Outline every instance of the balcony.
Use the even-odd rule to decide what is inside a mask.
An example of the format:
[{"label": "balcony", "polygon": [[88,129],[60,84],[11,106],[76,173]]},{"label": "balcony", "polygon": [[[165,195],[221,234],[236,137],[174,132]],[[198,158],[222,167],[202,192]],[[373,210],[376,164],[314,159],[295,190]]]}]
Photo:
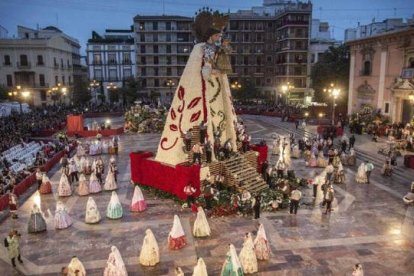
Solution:
[{"label": "balcony", "polygon": [[31,64],[30,62],[24,63],[17,62],[17,68],[22,69],[29,69],[31,68]]},{"label": "balcony", "polygon": [[414,68],[403,68],[401,72],[401,78],[404,79],[410,79],[414,78]]},{"label": "balcony", "polygon": [[44,62],[38,62],[37,61],[36,66],[45,66]]}]

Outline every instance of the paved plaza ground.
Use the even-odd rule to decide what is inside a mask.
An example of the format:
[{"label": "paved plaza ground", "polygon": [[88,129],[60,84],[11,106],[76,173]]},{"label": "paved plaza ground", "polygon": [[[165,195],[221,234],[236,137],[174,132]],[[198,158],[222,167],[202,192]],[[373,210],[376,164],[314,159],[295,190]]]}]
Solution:
[{"label": "paved plaza ground", "polygon": [[[113,221],[104,218],[97,226],[83,223],[87,198],[75,195],[63,200],[75,222],[73,226],[64,230],[54,230],[53,217],[57,196],[53,194],[41,196],[41,207],[48,225],[48,232],[34,235],[26,232],[31,207],[38,193],[34,193],[20,208],[17,223],[9,218],[0,223],[0,237],[4,238],[12,227],[16,227],[22,233],[21,248],[24,265],[18,264],[17,270],[12,269],[4,246],[0,246],[0,275],[59,275],[61,268],[67,265],[74,254],[85,264],[87,275],[102,275],[112,245],[118,246],[130,275],[173,275],[175,266],[181,266],[186,275],[191,275],[198,256],[204,258],[210,275],[219,275],[226,253],[228,243],[233,243],[239,253],[245,232],[256,233],[258,221],[264,224],[273,252],[270,261],[259,262],[259,275],[351,275],[353,264],[362,262],[366,275],[414,275],[414,208],[403,205],[402,197],[408,190],[411,182],[414,178],[414,170],[403,168],[399,159],[400,167],[392,178],[383,178],[380,174],[380,168],[383,158],[376,153],[379,146],[385,145],[384,141],[374,145],[367,137],[357,136],[356,148],[358,155],[374,161],[375,167],[370,184],[358,184],[354,181],[356,168],[346,167],[346,183],[334,186],[336,193],[336,200],[331,214],[325,215],[319,205],[321,201],[321,192],[314,201],[310,188],[304,190],[304,198],[297,215],[290,215],[287,210],[263,214],[260,220],[235,216],[208,219],[212,230],[212,237],[204,239],[194,239],[190,232],[196,216],[170,200],[160,199],[143,192],[149,207],[145,212],[137,214],[127,211],[134,191],[130,183],[129,152],[140,150],[155,151],[160,137],[158,134],[121,135],[120,150],[117,160],[119,171],[118,184],[121,189],[117,191],[124,209],[124,218]],[[296,131],[292,123],[283,123],[277,118],[254,116],[243,116],[244,121],[255,142],[263,138],[271,145],[272,135],[276,133],[284,135],[293,131],[297,137],[310,134],[315,127]],[[153,268],[143,268],[137,261],[146,228],[152,228],[160,247],[161,263]],[[188,246],[179,251],[170,251],[167,246],[167,237],[172,225],[174,213],[179,215],[188,239]],[[93,196],[103,217],[111,194],[105,192]],[[303,159],[293,160],[296,174],[300,176],[310,176],[313,169],[307,168]],[[49,176],[56,191],[60,176],[57,167]],[[104,156],[107,162],[110,156]],[[274,157],[269,158],[274,163]]]}]

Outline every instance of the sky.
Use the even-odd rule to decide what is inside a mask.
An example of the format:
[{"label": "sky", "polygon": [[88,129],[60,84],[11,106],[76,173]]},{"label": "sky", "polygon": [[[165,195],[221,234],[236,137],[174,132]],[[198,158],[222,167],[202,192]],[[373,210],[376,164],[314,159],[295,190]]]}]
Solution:
[{"label": "sky", "polygon": [[[81,53],[85,52],[86,43],[93,30],[103,34],[105,29],[128,29],[133,23],[133,16],[138,15],[174,15],[193,16],[196,10],[205,6],[225,12],[229,11],[234,12],[240,9],[248,9],[253,6],[261,6],[264,0],[0,0],[0,25],[7,29],[10,37],[17,34],[17,25],[33,28],[39,27],[43,28],[50,25],[56,26],[69,35],[79,40],[81,45]],[[387,18],[412,18],[414,13],[414,0],[313,0],[313,17],[329,22],[334,39],[343,40],[345,28],[356,27],[357,23],[366,24],[373,20],[380,21]]]}]

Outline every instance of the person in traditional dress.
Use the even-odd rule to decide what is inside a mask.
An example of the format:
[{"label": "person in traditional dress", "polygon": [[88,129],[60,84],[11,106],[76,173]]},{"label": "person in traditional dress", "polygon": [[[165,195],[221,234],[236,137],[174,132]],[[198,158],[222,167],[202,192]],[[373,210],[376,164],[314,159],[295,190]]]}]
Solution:
[{"label": "person in traditional dress", "polygon": [[109,255],[106,266],[104,272],[104,276],[127,276],[128,274],[124,262],[120,253],[116,246],[112,246],[111,248],[111,252]]},{"label": "person in traditional dress", "polygon": [[284,161],[286,165],[286,169],[287,167],[288,171],[292,164],[291,157],[291,149],[290,142],[285,142],[283,157]]},{"label": "person in traditional dress", "polygon": [[193,233],[194,237],[206,237],[211,235],[211,230],[208,223],[206,216],[202,207],[200,205],[197,209],[197,215],[196,219],[194,223]]},{"label": "person in traditional dress", "polygon": [[72,225],[72,220],[67,211],[65,206],[63,202],[59,201],[58,201],[56,205],[55,217],[54,218],[55,228],[58,229],[65,229]]},{"label": "person in traditional dress", "polygon": [[258,260],[269,260],[271,252],[270,247],[265,231],[263,224],[260,224],[257,233],[257,235],[254,241],[254,249],[256,256]]},{"label": "person in traditional dress", "polygon": [[272,145],[273,145],[273,147],[272,154],[275,155],[279,155],[280,149],[280,139],[277,135],[276,137],[274,137]]},{"label": "person in traditional dress", "polygon": [[175,267],[174,272],[175,276],[185,276],[184,272],[182,271],[181,267]]},{"label": "person in traditional dress", "polygon": [[117,189],[117,184],[115,178],[114,172],[111,170],[111,166],[110,165],[109,169],[105,182],[103,189],[107,191],[112,191]]},{"label": "person in traditional dress", "polygon": [[236,250],[233,244],[229,244],[229,250],[227,254],[226,259],[222,267],[222,270],[220,276],[243,276],[243,270],[241,264],[237,255]]},{"label": "person in traditional dress", "polygon": [[9,191],[9,208],[13,219],[17,219],[18,217],[17,213],[18,205],[18,199],[14,189],[13,187],[12,191]]},{"label": "person in traditional dress", "polygon": [[21,258],[20,249],[20,233],[17,232],[17,230],[13,230],[11,231],[10,231],[8,236],[6,237],[4,242],[8,252],[9,257],[11,260],[13,267],[16,267],[15,260],[17,258],[20,264],[24,263],[23,262]]},{"label": "person in traditional dress", "polygon": [[72,192],[72,190],[70,184],[68,180],[68,178],[64,172],[61,176],[58,187],[58,194],[60,197],[71,196]]},{"label": "person in traditional dress", "polygon": [[243,246],[239,255],[240,262],[242,266],[243,271],[245,274],[254,273],[258,272],[258,265],[256,255],[254,249],[253,239],[252,238],[251,233],[247,233],[245,236]]},{"label": "person in traditional dress", "polygon": [[160,262],[160,256],[158,244],[156,239],[153,233],[150,229],[146,229],[145,236],[142,245],[141,251],[139,257],[139,263],[144,266],[154,266]]},{"label": "person in traditional dress", "polygon": [[93,224],[97,223],[101,220],[101,216],[98,208],[96,204],[96,203],[92,197],[89,197],[87,203],[86,208],[85,219],[85,223],[89,224]]},{"label": "person in traditional dress", "polygon": [[39,193],[43,194],[47,194],[52,193],[52,186],[49,178],[45,172],[42,176],[42,183],[39,190]]},{"label": "person in traditional dress", "polygon": [[358,168],[358,170],[356,176],[356,181],[357,183],[361,183],[363,184],[368,183],[368,179],[366,173],[366,166],[364,162],[362,162]]},{"label": "person in traditional dress", "polygon": [[76,256],[73,256],[67,268],[68,274],[66,275],[71,276],[86,276],[86,271],[83,264],[82,263]]},{"label": "person in traditional dress", "polygon": [[79,196],[84,196],[89,194],[89,181],[88,181],[83,173],[81,173],[79,178],[79,182],[78,191]]},{"label": "person in traditional dress", "polygon": [[359,263],[355,265],[353,269],[352,276],[364,276],[364,274],[362,264]]},{"label": "person in traditional dress", "polygon": [[147,207],[146,203],[141,190],[138,185],[135,185],[134,192],[130,208],[130,211],[135,212],[140,212],[144,211]]},{"label": "person in traditional dress", "polygon": [[300,158],[301,152],[299,148],[299,145],[297,144],[296,143],[293,147],[292,154],[292,158],[296,158],[296,159]]},{"label": "person in traditional dress", "polygon": [[90,175],[92,171],[92,164],[90,158],[86,157],[85,160],[83,172],[86,175]]},{"label": "person in traditional dress", "polygon": [[47,230],[47,227],[46,222],[42,214],[40,209],[37,204],[34,204],[32,209],[28,225],[28,232],[31,233],[37,233],[42,232]]},{"label": "person in traditional dress", "polygon": [[186,246],[187,243],[185,234],[180,221],[179,217],[176,215],[174,215],[174,220],[172,229],[169,234],[168,239],[168,247],[172,250],[178,250]]},{"label": "person in traditional dress", "polygon": [[202,257],[198,258],[197,264],[194,268],[192,276],[208,276],[206,265],[203,259],[201,258]]},{"label": "person in traditional dress", "polygon": [[114,176],[115,182],[117,182],[118,169],[116,163],[116,159],[112,156],[110,160],[109,171],[111,171],[112,172]]},{"label": "person in traditional dress", "polygon": [[102,189],[98,179],[95,173],[96,172],[92,172],[89,181],[89,193],[98,193],[102,191]]},{"label": "person in traditional dress", "polygon": [[110,201],[107,207],[106,216],[111,219],[118,219],[122,217],[123,215],[123,209],[116,192],[114,191],[113,190]]},{"label": "person in traditional dress", "polygon": [[308,163],[309,167],[317,167],[318,163],[314,153],[311,153],[311,155],[310,159]]},{"label": "person in traditional dress", "polygon": [[317,162],[317,166],[320,167],[324,168],[325,167],[328,165],[328,160],[326,160],[323,154],[323,151],[320,151],[318,155]]},{"label": "person in traditional dress", "polygon": [[99,156],[96,161],[95,164],[95,170],[96,176],[98,179],[101,185],[102,185],[103,182],[102,177],[103,173],[104,175],[104,166],[105,168],[103,161],[101,157]]},{"label": "person in traditional dress", "polygon": [[[71,161],[69,165],[69,179],[71,184],[72,184],[76,181],[77,182],[79,181],[78,172],[78,163],[75,156]],[[79,162],[80,164],[80,161]]]}]

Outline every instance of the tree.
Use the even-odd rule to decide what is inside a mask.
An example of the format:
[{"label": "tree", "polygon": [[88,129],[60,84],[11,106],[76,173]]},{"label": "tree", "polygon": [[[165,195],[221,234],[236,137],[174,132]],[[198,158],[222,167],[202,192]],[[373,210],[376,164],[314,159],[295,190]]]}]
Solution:
[{"label": "tree", "polygon": [[319,60],[312,68],[311,74],[312,86],[315,91],[315,101],[322,102],[326,102],[327,96],[323,91],[323,89],[328,87],[332,83],[341,89],[341,94],[337,101],[338,105],[346,105],[348,97],[347,97],[349,81],[349,55],[349,47],[344,45],[337,47],[331,47],[324,53],[320,56]]},{"label": "tree", "polygon": [[135,101],[138,97],[139,91],[142,90],[142,80],[143,79],[130,77],[131,78],[126,79],[124,83],[124,86],[120,89],[120,93],[122,96],[124,105],[129,105]]},{"label": "tree", "polygon": [[80,81],[75,81],[74,84],[72,95],[72,100],[75,105],[87,103],[91,100],[91,93],[89,89],[89,85],[87,81],[79,80]]},{"label": "tree", "polygon": [[9,98],[8,93],[8,92],[5,86],[0,85],[0,100],[5,100]]},{"label": "tree", "polygon": [[[240,82],[241,88],[232,89],[233,93],[232,94],[235,99],[244,100],[249,100],[253,99],[258,98],[259,94],[257,89],[254,83],[251,79],[246,79]],[[230,86],[231,88],[231,83]]]}]

